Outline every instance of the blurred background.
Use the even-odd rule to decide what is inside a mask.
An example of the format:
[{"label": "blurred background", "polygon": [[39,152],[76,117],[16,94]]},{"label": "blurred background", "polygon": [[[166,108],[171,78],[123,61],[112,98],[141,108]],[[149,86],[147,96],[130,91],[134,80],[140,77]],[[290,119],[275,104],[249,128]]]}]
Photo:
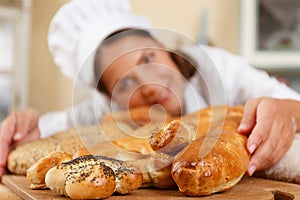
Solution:
[{"label": "blurred background", "polygon": [[[299,3],[293,0],[228,0],[224,1],[216,0],[131,0],[133,13],[148,16],[154,26],[171,29],[179,32],[201,43],[213,45],[243,56],[256,67],[264,69],[295,89],[300,91],[300,61],[299,34],[300,28],[298,24],[300,18]],[[41,113],[54,110],[64,109],[72,105],[73,87],[73,82],[62,74],[53,62],[47,46],[47,35],[49,24],[53,16],[60,6],[69,0],[0,0],[0,119],[13,110],[28,107],[36,108]],[[295,15],[287,22],[282,21],[286,13],[290,13],[290,8]],[[284,12],[278,8],[283,8]]]}]

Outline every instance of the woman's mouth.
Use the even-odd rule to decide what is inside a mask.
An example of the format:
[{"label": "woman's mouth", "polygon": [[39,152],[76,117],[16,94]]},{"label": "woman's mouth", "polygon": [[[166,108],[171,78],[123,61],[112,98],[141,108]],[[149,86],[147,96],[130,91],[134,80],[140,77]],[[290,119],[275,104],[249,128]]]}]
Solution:
[{"label": "woman's mouth", "polygon": [[161,94],[158,99],[157,102],[158,104],[163,105],[168,101],[170,96],[171,92],[167,87]]}]

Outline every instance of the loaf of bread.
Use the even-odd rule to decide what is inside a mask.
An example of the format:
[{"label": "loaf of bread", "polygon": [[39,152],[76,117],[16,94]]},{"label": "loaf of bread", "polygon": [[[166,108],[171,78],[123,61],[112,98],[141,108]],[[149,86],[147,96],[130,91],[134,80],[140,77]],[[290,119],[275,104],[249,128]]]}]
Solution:
[{"label": "loaf of bread", "polygon": [[172,177],[178,186],[180,191],[189,196],[196,196],[209,195],[213,193],[225,191],[237,184],[241,179],[247,169],[249,161],[249,157],[246,150],[243,148],[243,144],[234,138],[237,136],[222,134],[215,145],[206,156],[202,157],[200,155],[200,151],[205,141],[207,142],[211,138],[203,138],[193,141],[174,161],[172,165]]},{"label": "loaf of bread", "polygon": [[[164,153],[172,155],[174,151],[179,152],[172,163],[171,174],[180,191],[189,196],[199,196],[206,195],[227,190],[237,184],[246,171],[248,166],[250,157],[245,147],[247,139],[244,135],[237,133],[237,128],[242,117],[243,111],[242,107],[211,107],[181,118],[181,120],[172,121],[163,128],[158,131],[153,131],[149,138],[149,143],[152,148],[161,150]],[[182,147],[188,144],[185,148]]]},{"label": "loaf of bread", "polygon": [[57,133],[49,137],[41,139],[20,145],[15,150],[11,151],[8,157],[8,168],[10,172],[15,174],[22,175],[26,175],[26,172],[29,167],[34,164],[40,159],[46,156],[50,153],[54,151],[61,151],[73,155],[77,152],[79,148],[94,146],[98,143],[125,137],[128,133],[134,131],[128,125],[121,123],[115,124],[117,123],[110,122],[97,126],[91,126],[74,128],[69,130]]},{"label": "loaf of bread", "polygon": [[86,155],[60,164],[50,169],[46,174],[45,182],[47,187],[59,194],[63,194],[73,199],[93,199],[106,198],[112,195],[115,191],[121,194],[126,194],[140,187],[142,183],[142,175],[137,168],[124,161],[122,161],[102,156],[98,156]]}]

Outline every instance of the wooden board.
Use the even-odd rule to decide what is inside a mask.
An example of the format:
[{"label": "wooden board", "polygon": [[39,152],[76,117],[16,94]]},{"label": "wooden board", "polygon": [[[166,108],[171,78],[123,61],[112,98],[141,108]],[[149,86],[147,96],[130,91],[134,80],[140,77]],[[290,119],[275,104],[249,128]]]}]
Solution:
[{"label": "wooden board", "polygon": [[22,198],[8,188],[4,185],[0,183],[0,199],[3,200],[22,200]]},{"label": "wooden board", "polygon": [[[108,199],[111,200],[125,200],[129,199],[136,200],[149,200],[155,198],[162,200],[166,200],[173,199],[177,200],[188,199],[196,199],[200,198],[204,200],[209,199],[235,199],[254,200],[252,199],[268,200],[275,199],[274,196],[275,194],[277,200],[284,199],[282,200],[296,199],[300,199],[300,185],[292,184],[281,182],[269,180],[250,177],[244,177],[241,182],[234,187],[230,190],[225,192],[203,197],[192,198],[186,197],[177,190],[169,190],[147,189],[140,189],[131,193],[127,195],[119,195],[115,194]],[[69,199],[65,197],[60,196],[49,190],[32,190],[29,188],[29,184],[24,176],[8,175],[4,175],[2,179],[3,184],[16,193],[24,199],[29,200],[51,199],[54,200],[64,200]]]}]

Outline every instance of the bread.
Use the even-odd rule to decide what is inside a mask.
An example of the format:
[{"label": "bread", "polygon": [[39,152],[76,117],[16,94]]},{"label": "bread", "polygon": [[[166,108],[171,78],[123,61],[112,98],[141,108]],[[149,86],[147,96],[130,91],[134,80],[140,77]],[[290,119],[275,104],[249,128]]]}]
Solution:
[{"label": "bread", "polygon": [[88,148],[82,148],[74,155],[77,157],[85,155],[90,155],[90,152],[93,152],[93,155],[103,155],[119,159],[124,161],[124,160],[140,169],[143,179],[142,187],[172,188],[177,187],[173,180],[170,173],[172,157],[158,152],[154,152],[151,148],[148,142],[147,138],[136,138],[129,136],[124,138],[118,139],[111,142],[106,142],[93,146],[92,149]]},{"label": "bread", "polygon": [[132,109],[110,113],[104,116],[101,123],[114,122],[121,122],[126,124],[130,126],[135,129],[155,122],[163,122],[170,118],[170,115],[166,113],[158,107],[152,106],[153,107],[144,106],[140,106],[142,107],[137,107]]},{"label": "bread", "polygon": [[[15,174],[22,175],[26,175],[26,172],[29,167],[34,164],[40,159],[46,156],[50,153],[54,151],[61,151],[66,152],[70,154],[74,153],[72,149],[74,144],[79,147],[83,145],[79,138],[75,136],[75,129],[71,129],[71,130],[64,132],[59,133],[54,136],[56,137],[50,137],[46,139],[42,139],[27,143],[19,146],[9,154],[8,159],[8,163],[7,165],[10,172]],[[69,143],[63,144],[66,139],[64,138],[68,138]]]},{"label": "bread", "polygon": [[191,127],[183,121],[177,120],[173,120],[168,124],[164,126],[161,128],[157,128],[153,130],[150,132],[148,142],[151,148],[155,151],[164,153],[172,155],[175,155],[181,150],[189,143],[191,142],[194,136],[194,132],[193,127]]},{"label": "bread", "polygon": [[[224,116],[219,115],[214,118],[215,122],[211,117],[210,128],[206,129],[211,131],[204,137],[197,138],[177,155],[172,164],[172,176],[180,191],[189,196],[198,196],[207,195],[218,192],[224,191],[229,189],[239,182],[246,171],[248,166],[250,157],[245,147],[247,138],[236,131],[242,116],[243,110],[240,108],[232,108],[224,107]],[[199,129],[197,136],[202,135],[202,131]]]},{"label": "bread", "polygon": [[198,196],[207,195],[218,192],[221,192],[229,189],[239,182],[246,171],[249,163],[249,158],[246,151],[239,147],[240,144],[231,143],[230,140],[234,140],[234,136],[224,140],[221,135],[213,149],[204,157],[200,157],[200,150],[204,140],[203,138],[193,141],[184,151],[185,152],[173,161],[171,174],[174,180],[178,186],[180,191],[189,196]]},{"label": "bread", "polygon": [[57,151],[59,152],[52,152],[48,155],[47,156],[42,158],[36,163],[29,168],[26,175],[27,179],[30,183],[30,188],[33,189],[45,189],[46,187],[45,180],[45,176],[49,169],[50,169],[63,162],[64,162],[68,161],[72,159],[71,155],[61,151]]},{"label": "bread", "polygon": [[153,153],[150,158],[149,160],[148,167],[148,172],[151,178],[151,183],[153,187],[161,188],[164,189],[177,188],[177,186],[172,177],[170,171],[171,173],[171,168],[174,157],[163,153]]},{"label": "bread", "polygon": [[20,145],[15,150],[11,151],[8,157],[8,168],[11,173],[22,175],[26,175],[26,172],[29,167],[34,164],[40,159],[46,156],[50,153],[54,151],[61,151],[73,155],[77,152],[79,148],[87,148],[95,145],[100,142],[112,140],[126,136],[129,133],[133,131],[128,125],[121,123],[116,124],[116,123],[109,122],[98,126],[92,126],[73,128],[69,130],[57,133],[47,138],[41,139]]},{"label": "bread", "polygon": [[189,196],[199,196],[212,194],[212,193],[224,191],[234,186],[242,177],[246,171],[248,166],[250,157],[245,147],[247,138],[236,131],[243,114],[243,108],[239,106],[235,107],[221,106],[216,106],[207,108],[183,117],[175,119],[160,129],[152,131],[149,138],[149,143],[152,148],[170,156],[175,155],[175,158],[172,163],[171,172],[172,176],[180,191]]},{"label": "bread", "polygon": [[47,186],[52,190],[60,194],[63,194],[72,198],[73,199],[95,199],[108,197],[115,191],[121,194],[126,194],[140,187],[142,183],[142,174],[139,173],[138,169],[126,162],[102,156],[95,156],[89,155],[87,156],[83,156],[72,160],[68,162],[62,163],[52,168],[47,172],[45,181]]},{"label": "bread", "polygon": [[[105,141],[110,141],[124,137],[130,136],[132,134],[146,134],[146,129],[140,129],[136,132],[133,131],[133,127],[136,128],[146,124],[148,127],[152,127],[154,122],[159,122],[164,121],[167,115],[156,109],[152,109],[149,107],[140,107],[130,110],[130,117],[127,111],[123,111],[110,113],[103,117],[103,121],[100,126],[96,126],[78,127],[57,133],[47,138],[41,139],[20,145],[9,154],[7,167],[11,173],[22,175],[25,175],[28,168],[42,158],[54,151],[62,151],[72,155],[78,153],[78,149],[85,148],[84,150],[88,150],[89,154],[93,154],[92,150],[97,150],[93,147]],[[108,155],[114,157],[113,152]],[[107,150],[106,153],[110,153]]]},{"label": "bread", "polygon": [[[162,123],[153,126],[149,126],[144,129],[140,127],[137,132],[132,132],[134,136],[117,137],[109,142],[103,142],[95,145],[90,148],[82,149],[78,156],[91,153],[95,155],[104,155],[125,160],[140,169],[143,178],[142,186],[152,186],[160,188],[173,188],[178,186],[181,191],[188,195],[196,196],[203,195],[225,190],[236,184],[240,179],[246,170],[249,160],[249,156],[245,148],[246,137],[235,132],[242,115],[242,108],[238,107],[231,108],[219,106],[208,108],[184,117],[175,119],[161,127]],[[48,176],[52,176],[57,178],[48,179],[55,183],[49,185],[50,188],[57,191],[62,194],[69,195],[64,187],[65,176],[67,173],[65,168],[59,167],[55,169],[51,169]],[[196,183],[201,181],[209,172],[203,173],[199,167],[196,171],[189,167],[201,162],[210,162],[210,166],[217,171],[209,175],[209,182],[204,182],[211,185],[194,186]],[[199,148],[205,139],[216,143],[215,148],[205,150],[210,153],[203,157],[204,161],[198,160]],[[222,130],[221,138],[214,138],[218,135],[204,137],[208,131],[213,134],[217,130]],[[151,133],[149,139],[145,138],[146,131]],[[237,167],[233,169],[231,163],[237,163]],[[185,190],[184,187],[193,188],[193,190]],[[214,177],[221,174],[225,177]],[[84,162],[91,162],[89,158]],[[238,150],[237,153],[230,150]],[[202,168],[208,170],[205,165]],[[204,189],[210,188],[208,192]],[[225,118],[225,123],[221,120]],[[217,164],[212,162],[217,160]],[[187,144],[189,146],[184,149]],[[180,152],[177,156],[177,152]]]},{"label": "bread", "polygon": [[[135,120],[146,124],[145,126],[136,128],[137,126],[130,124],[124,124],[128,118],[116,123],[110,114],[109,120],[99,126],[75,129],[57,134],[49,138],[18,147],[10,156],[9,166],[12,171],[24,173],[25,169],[40,158],[53,150],[65,150],[69,153],[75,152],[76,158],[85,155],[103,155],[128,161],[126,163],[136,167],[140,171],[138,180],[142,179],[142,183],[136,182],[135,186],[130,189],[125,189],[117,183],[123,182],[116,178],[115,164],[109,165],[107,161],[100,161],[103,157],[89,158],[91,157],[77,158],[82,161],[72,161],[68,164],[60,164],[47,172],[46,179],[46,184],[58,193],[77,198],[104,198],[110,196],[115,189],[122,194],[140,187],[147,187],[170,188],[179,187],[180,191],[189,196],[199,196],[206,195],[227,190],[234,186],[241,179],[247,168],[250,157],[245,147],[247,138],[236,131],[243,114],[243,107],[216,106],[207,108],[179,118],[171,118],[165,119],[161,122],[157,121],[149,123],[148,110],[139,109],[134,115]],[[299,135],[297,135],[292,147],[280,162],[270,169],[263,171],[260,175],[264,177],[291,182],[300,183],[299,163],[293,158],[299,154]],[[39,176],[32,174],[40,172],[32,170],[30,179],[34,187],[44,187],[41,178],[50,164],[46,169],[41,171]],[[93,180],[101,180],[95,177],[98,173],[103,175],[107,188],[102,185],[95,187]],[[87,172],[74,166],[79,164],[79,166],[88,165],[89,176],[82,182],[80,174]],[[77,193],[84,188],[92,197]],[[103,192],[97,195],[99,187]],[[79,183],[70,180],[81,180]],[[120,119],[125,115],[119,114]],[[147,137],[150,132],[149,141]],[[112,176],[109,169],[113,171]],[[136,180],[134,176],[131,180]]]}]

